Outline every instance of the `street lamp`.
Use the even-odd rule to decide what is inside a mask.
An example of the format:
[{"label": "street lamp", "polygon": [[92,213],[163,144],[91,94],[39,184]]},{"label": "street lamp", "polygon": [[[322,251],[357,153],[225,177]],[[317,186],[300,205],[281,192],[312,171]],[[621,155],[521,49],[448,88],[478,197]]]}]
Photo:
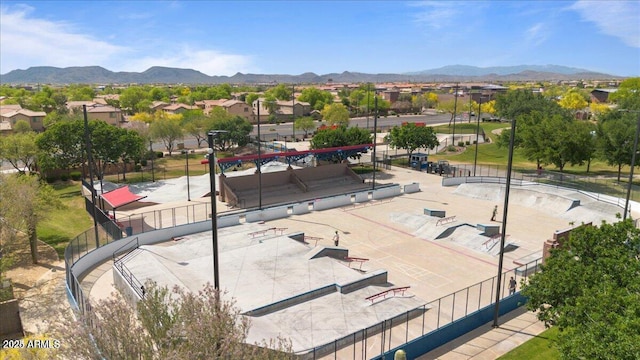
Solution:
[{"label": "street lamp", "polygon": [[478,112],[476,118],[477,122],[476,133],[476,142],[474,160],[473,175],[475,178],[476,174],[477,158],[478,154],[479,138],[479,133],[480,123],[481,111],[482,99],[483,95],[481,94],[480,93],[478,108]]},{"label": "street lamp", "polygon": [[210,192],[212,211],[211,217],[212,229],[213,260],[214,276],[214,290],[220,290],[219,281],[219,272],[217,228],[217,220],[215,174],[215,156],[214,137],[217,137],[221,133],[226,133],[227,131],[216,130],[208,131],[208,159],[210,179],[210,186],[211,192]]},{"label": "street lamp", "polygon": [[374,105],[375,109],[374,112],[374,128],[373,151],[373,169],[372,186],[372,190],[375,190],[376,170],[377,170],[376,165],[376,158],[377,136],[377,131],[378,109],[378,97],[376,92],[374,99]]}]

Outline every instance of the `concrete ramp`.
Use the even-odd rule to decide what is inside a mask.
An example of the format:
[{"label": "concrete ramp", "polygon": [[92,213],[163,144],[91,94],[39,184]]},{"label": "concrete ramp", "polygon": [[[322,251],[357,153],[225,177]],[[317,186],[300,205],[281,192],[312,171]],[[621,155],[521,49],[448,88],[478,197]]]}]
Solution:
[{"label": "concrete ramp", "polygon": [[[574,198],[567,194],[557,194],[540,191],[532,188],[511,187],[510,193],[510,203],[532,208],[551,215],[560,215],[580,205],[580,199]],[[472,198],[486,200],[500,203],[504,200],[505,188],[503,185],[495,184],[484,184],[466,183],[458,186],[454,193]]]}]

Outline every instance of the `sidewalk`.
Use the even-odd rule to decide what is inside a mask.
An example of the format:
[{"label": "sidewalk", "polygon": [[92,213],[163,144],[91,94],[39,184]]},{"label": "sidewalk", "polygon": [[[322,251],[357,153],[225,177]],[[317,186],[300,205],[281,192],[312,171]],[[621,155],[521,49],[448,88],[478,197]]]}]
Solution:
[{"label": "sidewalk", "polygon": [[537,336],[545,330],[544,324],[536,319],[535,314],[522,307],[499,318],[499,327],[493,328],[491,323],[486,324],[416,359],[417,360],[460,360],[464,359],[485,360],[491,360],[496,359],[517,347],[523,343]]}]

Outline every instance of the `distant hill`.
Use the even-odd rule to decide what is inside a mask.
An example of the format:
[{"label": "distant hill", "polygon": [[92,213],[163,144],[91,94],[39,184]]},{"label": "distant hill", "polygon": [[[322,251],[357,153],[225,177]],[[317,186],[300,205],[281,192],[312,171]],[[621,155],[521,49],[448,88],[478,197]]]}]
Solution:
[{"label": "distant hill", "polygon": [[334,73],[319,75],[310,72],[298,75],[274,74],[246,74],[238,73],[232,76],[209,76],[196,70],[164,67],[152,67],[142,73],[134,72],[114,72],[98,66],[60,68],[43,66],[30,68],[26,70],[14,70],[0,76],[0,84],[69,84],[73,83],[96,84],[213,84],[227,83],[250,84],[287,83],[351,83],[372,82],[376,83],[387,82],[461,82],[540,81],[545,80],[552,81],[575,80],[614,79],[621,77],[593,72],[588,70],[554,65],[525,65],[502,67],[490,67],[484,68],[461,65],[452,65],[436,69],[400,74],[372,74],[353,72]]}]

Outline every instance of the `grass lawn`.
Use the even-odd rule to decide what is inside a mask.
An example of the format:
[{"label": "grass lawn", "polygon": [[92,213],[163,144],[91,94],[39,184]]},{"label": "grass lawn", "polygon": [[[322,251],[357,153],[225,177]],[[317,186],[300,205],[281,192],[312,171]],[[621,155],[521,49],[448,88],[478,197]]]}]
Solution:
[{"label": "grass lawn", "polygon": [[65,248],[70,240],[90,228],[93,224],[91,218],[85,209],[84,199],[81,195],[81,182],[68,181],[63,183],[57,183],[53,185],[55,192],[64,205],[63,209],[53,209],[48,213],[46,218],[39,223],[37,227],[37,235],[40,240],[52,246],[56,251],[61,259],[63,258]]},{"label": "grass lawn", "polygon": [[498,358],[500,360],[518,360],[522,359],[535,360],[549,360],[560,359],[560,352],[553,346],[553,342],[558,338],[558,328],[550,328],[504,355]]}]

